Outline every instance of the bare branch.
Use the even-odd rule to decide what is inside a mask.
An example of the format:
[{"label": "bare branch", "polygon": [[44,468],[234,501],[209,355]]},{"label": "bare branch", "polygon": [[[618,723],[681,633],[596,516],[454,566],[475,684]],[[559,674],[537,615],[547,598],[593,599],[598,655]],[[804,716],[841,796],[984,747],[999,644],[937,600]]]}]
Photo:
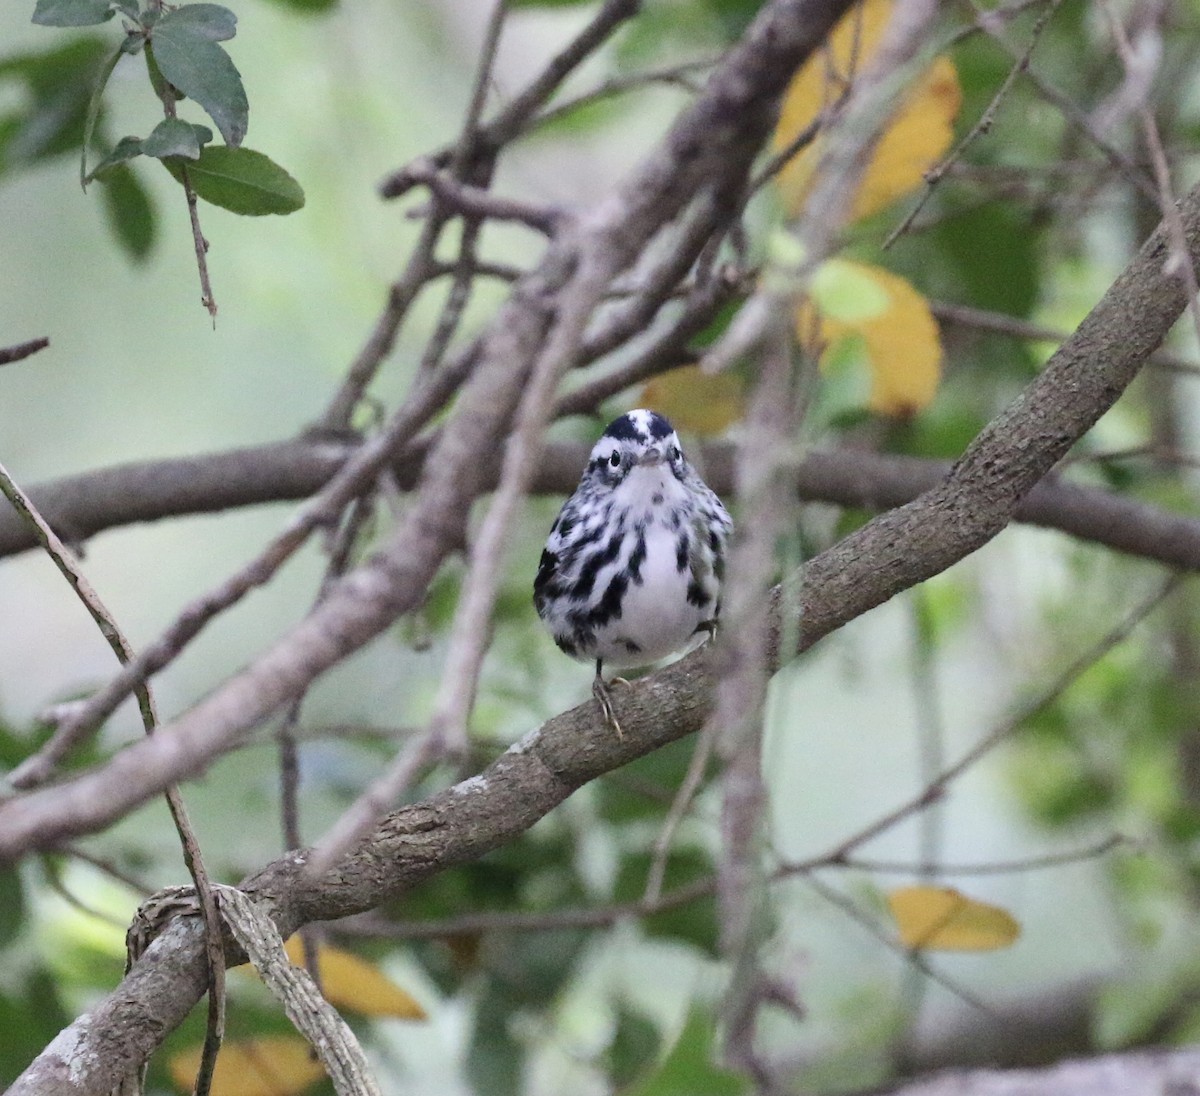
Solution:
[{"label": "bare branch", "polygon": [[948,1071],[933,1077],[910,1082],[879,1092],[878,1096],[1160,1096],[1165,1093],[1186,1092],[1200,1073],[1200,1051],[1192,1049],[1131,1051],[1062,1062],[1050,1067],[1009,1071],[990,1069]]},{"label": "bare branch", "polygon": [[30,356],[49,346],[49,338],[42,337],[0,349],[0,365],[7,365]]},{"label": "bare branch", "polygon": [[[476,129],[475,148],[480,152],[487,150],[494,152],[519,135],[532,117],[555,93],[569,74],[608,39],[619,26],[638,12],[642,0],[605,0],[595,17],[568,46],[552,59],[532,83],[492,120]],[[405,167],[384,180],[379,189],[383,198],[397,198],[416,185]],[[445,148],[434,154],[432,160],[439,167],[445,166],[454,154],[454,148]]]},{"label": "bare branch", "polygon": [[[300,440],[184,458],[140,462],[44,483],[29,489],[30,496],[54,527],[80,538],[128,524],[310,496],[327,484],[357,447]],[[1095,487],[1076,485],[1055,477],[1041,481],[1019,505],[1013,520],[1051,529],[1181,570],[1200,570],[1200,520]],[[793,483],[798,499],[876,511],[902,506],[937,484],[952,467],[948,462],[850,449],[811,450],[795,465]],[[562,496],[574,489],[587,456],[587,445],[557,442],[546,446],[532,492]],[[719,442],[703,445],[700,452],[708,481],[719,494],[732,494],[732,448]],[[617,375],[603,387],[587,385],[562,397],[562,412],[583,413],[603,398],[638,381]],[[0,512],[0,558],[35,546],[26,528],[9,513]],[[425,456],[424,445],[409,450],[390,468],[402,488],[411,489],[418,481]]]},{"label": "bare branch", "polygon": [[487,219],[520,223],[549,236],[556,235],[570,215],[565,210],[550,206],[538,205],[496,195],[485,189],[460,182],[436,167],[431,160],[421,159],[410,164],[406,170],[413,183],[428,186],[448,212],[474,220]]},{"label": "bare branch", "polygon": [[1026,70],[1041,35],[1062,0],[1050,0],[1033,26],[1028,43],[1020,58],[1016,60],[990,102],[971,129],[942,161],[925,173],[925,186],[918,199],[906,215],[890,232],[881,245],[881,250],[888,250],[897,239],[908,231],[944,176],[978,138],[990,132],[999,108],[1018,75]]},{"label": "bare branch", "polygon": [[975,764],[981,758],[1006,740],[1056,700],[1088,669],[1127,638],[1135,628],[1177,590],[1183,581],[1183,575],[1173,574],[1085,652],[1078,656],[1044,689],[984,735],[954,763],[945,768],[924,786],[920,793],[843,841],[831,858],[838,861],[893,827],[898,821],[915,814],[942,797],[947,785]]},{"label": "bare branch", "polygon": [[[539,269],[519,282],[480,343],[471,374],[456,403],[455,413],[434,441],[415,502],[380,553],[354,571],[287,636],[183,717],[207,743],[197,754],[189,745],[164,764],[196,770],[305,688],[310,681],[360,647],[419,602],[444,555],[462,543],[469,505],[488,483],[491,462],[480,457],[498,450],[521,392],[543,348],[572,332],[576,317],[569,307],[558,316],[555,306],[594,281],[597,269],[612,277],[632,264],[644,243],[684,210],[695,190],[727,180],[746,180],[753,158],[771,130],[783,90],[796,64],[814,48],[849,0],[774,0],[758,17],[695,102],[676,121],[664,141],[611,196],[552,242]],[[71,742],[112,712],[134,683],[164,666],[214,615],[269,578],[322,518],[327,522],[412,431],[457,387],[450,368],[442,368],[429,376],[380,436],[364,446],[325,491],[251,564],[194,606],[59,730],[56,738]],[[123,800],[135,789],[127,783],[117,798]]]},{"label": "bare branch", "polygon": [[[209,875],[203,861],[201,850],[178,786],[172,783],[163,790],[171,817],[180,840],[184,863],[193,881],[204,926],[204,939],[209,998],[207,1025],[196,1089],[197,1096],[206,1096],[224,1035],[225,1021],[225,966],[220,937],[221,930]],[[133,656],[133,650],[112,614],[103,603],[69,551],[4,467],[0,464],[0,490],[25,521],[84,606],[120,663],[127,663]],[[147,684],[143,683],[136,690],[145,735],[153,736],[159,725],[153,697]]]},{"label": "bare branch", "polygon": [[[1160,227],[1034,383],[984,431],[942,482],[917,500],[874,520],[807,564],[796,641],[780,654],[785,658],[907,587],[939,572],[997,534],[1011,519],[1021,499],[1116,398],[1185,307],[1179,283],[1162,272],[1169,241]],[[394,813],[329,876],[307,880],[304,854],[290,854],[257,873],[242,889],[261,900],[284,936],[302,923],[360,912],[445,867],[476,858],[522,832],[586,781],[698,729],[712,700],[708,653],[701,651],[637,682],[622,700],[622,740],[597,724],[591,702],[548,721],[475,777]],[[171,733],[136,743],[90,774],[0,804],[0,855],[9,860],[24,850],[105,825],[164,782],[201,768],[265,705],[257,690],[272,684],[257,677],[233,682],[176,722]],[[75,1093],[103,1093],[129,1062],[141,1060],[179,1022],[205,987],[202,947],[197,927],[178,920],[157,940],[117,990],[58,1037],[10,1091],[12,1096],[71,1091],[64,1079],[73,1075]],[[370,570],[356,573],[328,604],[388,594]],[[1193,256],[1200,250],[1200,192],[1199,188],[1183,199],[1181,214]],[[160,1020],[154,1028],[132,1021],[149,1006]],[[341,604],[336,619],[350,625]],[[104,1039],[105,1056],[93,1051]]]}]

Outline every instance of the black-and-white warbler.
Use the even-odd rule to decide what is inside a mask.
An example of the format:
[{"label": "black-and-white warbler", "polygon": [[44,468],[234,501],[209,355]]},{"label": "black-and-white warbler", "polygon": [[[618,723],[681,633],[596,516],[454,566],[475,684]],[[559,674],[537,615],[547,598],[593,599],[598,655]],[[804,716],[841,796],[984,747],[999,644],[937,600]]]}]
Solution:
[{"label": "black-and-white warbler", "polygon": [[564,505],[552,527],[534,583],[534,605],[560,648],[572,657],[596,662],[593,692],[607,721],[621,734],[602,672],[604,664],[616,669],[647,665],[685,648],[697,634],[713,635],[719,613],[725,551],[733,523],[720,500],[684,458],[676,432],[663,416],[641,408],[614,419],[594,447],[577,489]]}]

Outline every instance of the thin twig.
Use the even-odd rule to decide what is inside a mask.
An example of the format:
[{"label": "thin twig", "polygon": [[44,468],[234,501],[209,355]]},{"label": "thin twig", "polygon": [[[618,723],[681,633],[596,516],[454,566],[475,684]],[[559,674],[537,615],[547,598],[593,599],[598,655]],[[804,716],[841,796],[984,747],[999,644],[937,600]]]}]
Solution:
[{"label": "thin twig", "polygon": [[[495,153],[480,157],[476,152],[478,125],[486,102],[500,39],[508,11],[508,0],[495,0],[486,30],[470,99],[458,142],[449,165],[449,176],[460,183],[469,183],[486,188],[494,173]],[[462,229],[457,258],[453,266],[453,280],[435,329],[422,355],[419,368],[427,373],[438,366],[458,327],[472,291],[477,267],[477,248],[484,220],[462,212]]]},{"label": "thin twig", "polygon": [[[1100,858],[1119,848],[1137,846],[1128,837],[1115,833],[1082,848],[1005,861],[953,864],[937,863],[936,868],[937,877],[1014,874],[1063,866]],[[928,866],[924,861],[914,864],[864,858],[839,856],[832,862],[829,857],[781,865],[781,870],[803,874],[818,868],[836,866],[883,874],[923,875]]]},{"label": "thin twig", "polygon": [[671,802],[670,807],[653,845],[653,855],[642,899],[642,903],[653,904],[661,898],[665,872],[677,829],[690,808],[698,791],[712,756],[716,739],[715,726],[711,723],[705,725],[697,739],[684,778]]},{"label": "thin twig", "polygon": [[149,896],[154,889],[141,879],[115,864],[111,860],[97,855],[74,844],[65,844],[53,850],[51,854],[68,856],[85,863],[129,888],[143,898]]},{"label": "thin twig", "polygon": [[[558,54],[552,59],[530,85],[492,119],[478,128],[475,146],[477,150],[489,149],[496,152],[520,134],[532,118],[555,93],[569,74],[602,45],[622,23],[636,14],[641,0],[604,0],[594,19]],[[379,186],[381,196],[388,199],[400,197],[418,183],[409,176],[407,166],[392,174]],[[454,154],[454,148],[447,147],[432,155],[430,159],[438,167],[446,166]]]},{"label": "thin twig", "polygon": [[619,281],[619,294],[610,285],[605,294],[606,303],[618,295],[621,299],[600,310],[583,335],[575,365],[579,368],[619,349],[648,329],[667,302],[673,298],[694,269],[697,298],[704,296],[703,286],[711,287],[718,276],[715,270],[701,270],[701,263],[707,251],[719,242],[741,208],[742,188],[740,181],[734,186],[728,180],[706,187],[692,199],[683,215],[663,235],[661,246],[647,249],[648,256]]},{"label": "thin twig", "polygon": [[63,721],[49,741],[8,777],[13,786],[31,787],[48,779],[57,764],[91,731],[99,725],[141,683],[170,663],[213,618],[228,609],[252,590],[267,583],[317,528],[331,525],[348,502],[362,492],[384,466],[456,390],[475,359],[467,349],[451,365],[422,381],[380,433],[362,445],[327,484],[253,560],[188,606],[157,639],[142,649],[108,684],[90,697],[73,716]]},{"label": "thin twig", "polygon": [[180,179],[184,190],[192,232],[194,248],[202,294],[202,304],[209,313],[214,325],[218,309],[212,289],[207,263],[208,242],[204,236],[200,224],[198,210],[198,199],[185,164],[180,164]]},{"label": "thin twig", "polygon": [[887,251],[900,236],[906,233],[928,201],[946,173],[978,138],[990,132],[1000,107],[1019,74],[1027,70],[1033,53],[1046,26],[1062,0],[1049,0],[1045,9],[1034,24],[1025,50],[1012,66],[986,108],[968,133],[940,163],[925,173],[925,185],[918,199],[904,218],[887,236],[881,246],[881,250]]},{"label": "thin twig", "polygon": [[630,387],[676,367],[696,361],[701,352],[690,347],[691,340],[709,326],[723,307],[746,291],[748,279],[739,272],[724,267],[689,295],[681,312],[661,332],[651,335],[633,356],[611,371],[593,378],[559,397],[554,414],[556,419],[570,415],[594,413],[603,401]]},{"label": "thin twig", "polygon": [[41,337],[4,348],[0,348],[0,366],[10,364],[30,356],[49,346],[49,337]]},{"label": "thin twig", "polygon": [[432,727],[423,734],[407,743],[381,776],[371,783],[342,814],[309,853],[306,869],[315,879],[332,868],[351,850],[383,815],[394,806],[401,793],[413,783],[422,771],[444,754],[444,744],[439,739]]},{"label": "thin twig", "polygon": [[[298,797],[299,771],[296,733],[307,690],[298,695],[289,707],[276,733],[276,737],[280,747],[280,793],[281,817],[285,851],[299,849],[302,845]],[[316,600],[317,605],[326,597],[334,582],[346,572],[364,526],[370,519],[373,508],[370,496],[363,496],[351,505],[346,521],[340,526],[329,549],[329,557]],[[310,968],[310,972],[316,980],[316,973]]]},{"label": "thin twig", "polygon": [[[1022,340],[1052,342],[1060,345],[1069,337],[1067,333],[1006,314],[948,302],[934,300],[929,303],[934,317],[942,322]],[[1158,349],[1148,357],[1147,364],[1189,374],[1200,375],[1200,366],[1166,350]]]},{"label": "thin twig", "polygon": [[653,901],[642,900],[591,907],[561,909],[535,913],[503,912],[469,913],[431,921],[389,921],[373,914],[361,915],[335,923],[335,931],[357,936],[412,940],[436,939],[493,932],[542,932],[565,928],[605,927],[623,920],[644,917],[685,905],[715,895],[717,883],[715,876],[707,876],[662,894]]},{"label": "thin twig", "polygon": [[555,236],[569,216],[565,210],[553,206],[541,205],[496,195],[486,189],[460,182],[438,168],[430,159],[419,159],[411,163],[407,169],[414,183],[426,186],[450,212],[474,220],[492,220],[522,224],[548,236]]},{"label": "thin twig", "polygon": [[[202,293],[202,304],[209,313],[214,325],[218,309],[212,289],[207,264],[208,243],[203,234],[199,220],[197,195],[191,183],[187,166],[180,160],[180,179],[185,195]],[[165,118],[173,119],[177,116],[174,91],[164,82],[161,87],[160,97]],[[151,51],[148,44],[147,51]]]},{"label": "thin twig", "polygon": [[1050,705],[1102,657],[1126,639],[1137,625],[1177,590],[1188,576],[1173,572],[1152,594],[1141,602],[1096,643],[1078,656],[1041,692],[984,735],[952,765],[945,769],[916,796],[887,813],[842,842],[832,855],[833,859],[840,860],[894,826],[898,822],[920,811],[943,796],[948,785],[985,755],[1012,736],[1022,726]]},{"label": "thin twig", "polygon": [[[930,635],[933,625],[928,587],[922,586],[915,590],[910,608],[911,674],[918,726],[919,782],[923,786],[936,779],[945,766],[946,727],[941,708],[934,648]],[[920,861],[924,868],[921,877],[929,881],[936,875],[941,858],[942,820],[939,804],[934,803],[921,815]]]},{"label": "thin twig", "polygon": [[[1142,100],[1137,111],[1150,157],[1158,190],[1158,208],[1168,228],[1171,245],[1169,263],[1184,283],[1188,296],[1188,310],[1199,345],[1200,343],[1200,302],[1196,301],[1200,290],[1171,181],[1170,172],[1158,127],[1152,109]],[[1106,0],[1104,7],[1119,54],[1129,76],[1133,78],[1138,64],[1123,26]],[[1147,74],[1145,81],[1152,79],[1152,74]]]},{"label": "thin twig", "polygon": [[[718,879],[713,875],[696,879],[680,887],[660,893],[657,897],[590,907],[572,907],[536,912],[495,911],[468,913],[430,920],[390,921],[375,913],[357,915],[331,924],[333,931],[353,936],[405,940],[429,940],[504,932],[543,932],[569,928],[604,928],[623,920],[642,918],[715,896]],[[1116,834],[1083,848],[1014,860],[938,866],[940,876],[1006,874],[1053,868],[1099,858],[1114,850],[1131,844],[1129,839]],[[835,851],[800,861],[781,863],[768,877],[772,885],[797,876],[810,876],[819,871],[857,870],[885,874],[919,874],[920,865],[845,857]]]},{"label": "thin twig", "polygon": [[[225,1024],[225,966],[221,922],[216,908],[211,882],[203,862],[201,851],[177,785],[172,784],[165,790],[165,798],[181,843],[183,859],[195,886],[204,922],[209,988],[207,1027],[195,1091],[196,1096],[204,1096],[208,1091],[223,1037]],[[124,664],[133,659],[133,649],[69,551],[4,467],[0,464],[0,490],[27,522],[39,543],[75,592],[119,661]],[[141,683],[135,691],[146,735],[153,735],[159,722],[149,685]]]},{"label": "thin twig", "polygon": [[[298,790],[300,779],[299,753],[296,732],[308,690],[304,689],[291,703],[276,733],[280,760],[280,809],[285,851],[298,850],[302,844]],[[351,505],[347,519],[338,530],[329,551],[329,559],[316,600],[318,604],[328,593],[333,583],[346,571],[364,525],[369,519],[373,508],[370,496],[362,496]],[[305,925],[299,930],[304,966],[317,987],[321,986],[318,933],[313,925]]]},{"label": "thin twig", "polygon": [[[917,715],[918,783],[926,787],[945,767],[946,728],[942,714],[936,673],[935,650],[931,641],[932,617],[927,586],[914,589],[909,611],[911,658],[911,679]],[[896,1063],[902,1069],[908,1067],[910,1041],[920,1022],[929,983],[915,967],[907,966],[900,990],[901,1012],[905,1021],[897,1030],[892,1041]],[[918,816],[919,880],[930,885],[938,877],[943,841],[943,815],[940,802],[934,801]]]},{"label": "thin twig", "polygon": [[[529,271],[510,264],[475,259],[468,269],[472,277],[487,277],[510,283],[514,282],[525,276]],[[459,262],[439,262],[431,263],[431,277],[438,278],[455,275],[459,268]]]},{"label": "thin twig", "polygon": [[479,124],[487,99],[500,39],[508,13],[508,0],[494,0],[480,52],[480,58],[476,68],[472,91],[458,141],[450,163],[450,174],[454,178],[462,181],[475,158]]},{"label": "thin twig", "polygon": [[728,560],[729,581],[723,595],[726,627],[737,643],[719,664],[713,710],[704,732],[713,736],[721,764],[721,853],[718,863],[721,954],[733,968],[721,1008],[727,1028],[724,1060],[753,1078],[760,1091],[771,1087],[771,1069],[755,1048],[757,1016],[767,980],[758,959],[764,894],[761,854],[766,790],[762,773],[762,736],[770,663],[769,591],[774,571],[777,539],[792,521],[794,504],[783,473],[796,429],[796,388],[788,316],[781,310],[763,334],[755,383],[746,416],[747,428],[739,445],[736,474],[739,526]]},{"label": "thin twig", "polygon": [[[1052,105],[1095,147],[1100,151],[1121,176],[1142,193],[1153,200],[1156,196],[1154,187],[1125,155],[1107,140],[1084,111],[1075,102],[1044,79],[1028,62],[1023,73],[1040,97]],[[980,28],[1015,60],[1020,60],[1022,51],[1007,41],[990,19],[988,10],[981,7],[978,0],[967,0]]]},{"label": "thin twig", "polygon": [[697,83],[689,78],[694,74],[712,68],[718,61],[720,57],[708,57],[625,75],[611,77],[585,92],[547,109],[530,118],[523,130],[523,134],[536,132],[583,107],[608,98],[638,90],[657,84],[674,85],[690,92],[697,91]]},{"label": "thin twig", "polygon": [[615,272],[606,260],[582,257],[576,281],[561,310],[550,342],[538,359],[521,398],[513,431],[506,444],[499,483],[470,552],[470,566],[451,630],[445,666],[432,720],[450,744],[465,747],[467,719],[474,703],[483,655],[490,639],[490,621],[512,521],[528,489],[559,380],[575,362],[586,324]]},{"label": "thin twig", "polygon": [[1002,1019],[992,1007],[957,981],[946,976],[931,965],[927,957],[919,951],[905,947],[893,934],[881,927],[851,899],[815,876],[804,876],[805,882],[824,899],[847,915],[890,951],[902,956],[912,967],[953,995],[983,1014],[997,1020]]},{"label": "thin twig", "polygon": [[1064,459],[1060,467],[1088,463],[1104,463],[1143,458],[1151,459],[1159,465],[1191,468],[1200,467],[1200,456],[1182,452],[1155,443],[1147,443],[1139,445],[1107,450],[1073,452]]},{"label": "thin twig", "polygon": [[433,258],[438,241],[448,218],[435,207],[425,221],[420,235],[402,275],[390,286],[385,305],[368,337],[349,368],[343,381],[315,428],[319,432],[338,435],[351,431],[354,413],[387,356],[391,353],[402,325],[419,293],[432,278],[439,276],[440,268]]},{"label": "thin twig", "polygon": [[53,892],[74,909],[124,932],[127,926],[126,920],[88,904],[71,890],[63,880],[57,866],[52,864],[45,864],[44,879]]}]

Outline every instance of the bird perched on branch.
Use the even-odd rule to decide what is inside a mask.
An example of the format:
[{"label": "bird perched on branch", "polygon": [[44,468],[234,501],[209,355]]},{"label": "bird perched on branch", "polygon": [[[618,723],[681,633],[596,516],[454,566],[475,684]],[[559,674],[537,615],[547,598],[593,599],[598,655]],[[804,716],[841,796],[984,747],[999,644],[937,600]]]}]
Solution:
[{"label": "bird perched on branch", "polygon": [[579,484],[553,523],[534,584],[534,606],[560,648],[574,658],[596,662],[593,692],[608,723],[621,735],[602,667],[621,669],[651,664],[686,647],[699,634],[713,636],[718,621],[725,552],[733,523],[720,500],[685,459],[676,432],[662,414],[639,408],[613,420],[594,447]]}]

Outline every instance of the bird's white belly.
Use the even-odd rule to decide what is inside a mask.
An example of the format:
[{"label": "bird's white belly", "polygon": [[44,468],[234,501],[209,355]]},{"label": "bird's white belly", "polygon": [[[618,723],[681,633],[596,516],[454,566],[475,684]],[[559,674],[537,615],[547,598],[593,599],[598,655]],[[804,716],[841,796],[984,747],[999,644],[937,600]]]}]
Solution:
[{"label": "bird's white belly", "polygon": [[[640,570],[642,582],[629,584],[624,596],[621,615],[596,631],[596,654],[603,659],[606,666],[617,668],[647,665],[684,648],[705,618],[701,609],[687,600],[690,573],[686,567],[682,572],[677,568],[677,536],[657,522],[646,533],[646,557]],[[630,644],[636,645],[637,651],[630,650]]]}]

